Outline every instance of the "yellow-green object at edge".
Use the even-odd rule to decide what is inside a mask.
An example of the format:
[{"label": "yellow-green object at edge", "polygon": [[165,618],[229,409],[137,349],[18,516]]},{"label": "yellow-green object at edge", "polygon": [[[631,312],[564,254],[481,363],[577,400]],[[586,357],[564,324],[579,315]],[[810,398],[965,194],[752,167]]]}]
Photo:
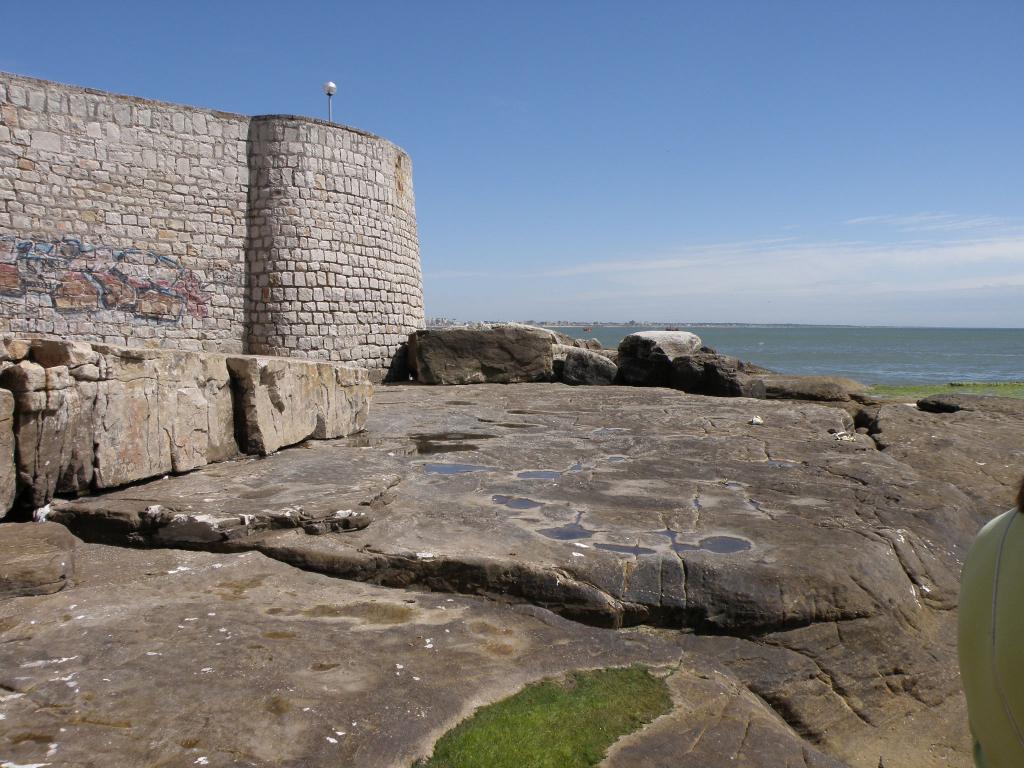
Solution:
[{"label": "yellow-green object at edge", "polygon": [[959,608],[959,656],[962,682],[966,696],[976,764],[980,768],[1021,768],[1024,764],[1024,514],[1011,510],[989,522],[979,533],[970,551],[962,573]]}]

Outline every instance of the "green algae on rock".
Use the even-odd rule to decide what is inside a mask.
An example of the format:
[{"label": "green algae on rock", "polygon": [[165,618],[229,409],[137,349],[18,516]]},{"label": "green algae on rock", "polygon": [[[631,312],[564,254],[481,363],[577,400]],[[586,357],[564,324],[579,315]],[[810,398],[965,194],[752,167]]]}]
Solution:
[{"label": "green algae on rock", "polygon": [[607,749],[621,736],[632,732],[671,709],[671,696],[664,680],[651,674],[647,667],[635,665],[630,667],[571,673],[562,679],[546,680],[528,686],[513,696],[480,709],[470,718],[449,731],[437,744],[431,759],[416,763],[417,768],[519,768],[524,765],[539,768],[582,768],[595,765],[603,758]]}]

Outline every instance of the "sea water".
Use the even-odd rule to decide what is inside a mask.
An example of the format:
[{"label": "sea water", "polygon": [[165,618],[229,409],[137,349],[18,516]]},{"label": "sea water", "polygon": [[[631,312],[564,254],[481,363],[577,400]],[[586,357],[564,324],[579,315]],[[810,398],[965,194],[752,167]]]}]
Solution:
[{"label": "sea water", "polygon": [[[1024,329],[974,329],[804,326],[680,326],[679,327],[697,334],[705,344],[716,350],[785,373],[847,376],[870,384],[927,384],[957,381],[1024,381]],[[664,326],[594,326],[590,332],[581,327],[548,327],[577,338],[596,338],[606,347],[615,348],[625,335],[641,330],[664,330]]]}]

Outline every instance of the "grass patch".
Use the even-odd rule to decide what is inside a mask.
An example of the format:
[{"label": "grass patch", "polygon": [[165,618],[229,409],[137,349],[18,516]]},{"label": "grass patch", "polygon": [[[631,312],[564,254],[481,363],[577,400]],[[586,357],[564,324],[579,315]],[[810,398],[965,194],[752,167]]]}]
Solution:
[{"label": "grass patch", "polygon": [[480,709],[470,718],[458,725],[439,740],[430,759],[416,763],[416,768],[587,768],[600,762],[609,746],[621,736],[632,732],[671,708],[671,699],[665,680],[652,676],[645,666],[572,673],[559,680],[548,680],[530,685],[511,697]]},{"label": "grass patch", "polygon": [[1024,381],[1010,381],[1008,382],[953,382],[945,384],[919,385],[876,385],[869,390],[869,394],[880,398],[891,399],[897,398],[909,400],[915,400],[932,395],[947,394],[963,394],[982,395],[1017,398],[1024,399]]}]

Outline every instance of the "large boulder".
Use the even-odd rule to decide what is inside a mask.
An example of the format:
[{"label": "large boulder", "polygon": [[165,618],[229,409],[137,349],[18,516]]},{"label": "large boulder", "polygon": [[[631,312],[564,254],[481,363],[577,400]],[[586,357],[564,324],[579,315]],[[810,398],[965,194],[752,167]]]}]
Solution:
[{"label": "large boulder", "polygon": [[513,324],[501,324],[490,326],[419,330],[410,335],[408,349],[410,369],[418,382],[430,384],[520,383],[552,380],[554,363],[553,346],[559,341],[552,332],[536,327]]},{"label": "large boulder", "polygon": [[324,439],[347,436],[361,430],[365,422],[373,386],[364,370],[341,365],[277,357],[234,356],[226,358],[238,402],[238,430],[242,437],[242,449],[248,453],[265,455],[310,438]]},{"label": "large boulder", "polygon": [[682,331],[645,331],[627,335],[620,343],[618,349],[619,378],[622,383],[635,386],[671,386],[673,361],[678,358],[692,355],[700,349],[702,345],[700,338],[694,334]]},{"label": "large boulder", "polygon": [[77,540],[63,525],[49,522],[36,523],[6,524],[0,526],[0,599],[33,595],[49,594],[62,590],[71,580],[74,573],[74,559]]},{"label": "large boulder", "polygon": [[608,385],[613,384],[617,374],[617,366],[607,357],[589,349],[574,346],[570,347],[556,345],[554,349],[556,378],[563,383],[571,385]]},{"label": "large boulder", "polygon": [[766,397],[765,385],[759,375],[765,373],[766,369],[730,356],[720,355],[708,347],[703,347],[691,355],[676,358],[672,363],[670,386],[689,393],[713,396],[731,396],[762,398]]}]

